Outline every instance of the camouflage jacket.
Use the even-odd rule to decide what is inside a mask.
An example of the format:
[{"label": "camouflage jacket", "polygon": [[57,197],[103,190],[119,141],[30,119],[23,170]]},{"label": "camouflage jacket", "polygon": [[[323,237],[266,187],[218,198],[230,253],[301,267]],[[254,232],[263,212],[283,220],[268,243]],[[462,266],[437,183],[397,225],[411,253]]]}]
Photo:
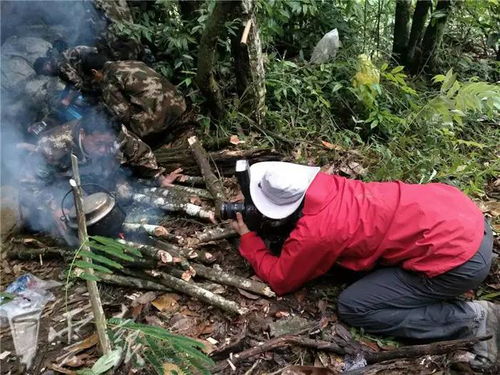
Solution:
[{"label": "camouflage jacket", "polygon": [[114,60],[138,60],[143,52],[143,47],[139,40],[131,36],[125,36],[120,31],[122,24],[133,23],[133,19],[132,14],[126,0],[94,0],[93,3],[96,9],[102,13],[106,20],[106,25],[104,30],[100,33],[100,37],[98,43],[99,49],[107,54]]},{"label": "camouflage jacket", "polygon": [[97,53],[97,49],[98,48],[80,45],[69,49],[61,53],[58,57],[58,66],[60,78],[66,82],[71,83],[77,90],[92,91],[92,85],[84,79],[84,74],[82,68],[82,59],[86,54]]},{"label": "camouflage jacket", "polygon": [[[71,168],[70,154],[75,153],[78,157],[82,165],[82,172],[87,171],[101,178],[109,174],[113,164],[117,166],[126,166],[130,168],[137,174],[142,177],[149,178],[156,177],[163,173],[164,169],[158,166],[156,159],[150,147],[140,140],[138,137],[131,133],[122,125],[120,132],[117,136],[114,148],[114,157],[103,164],[103,160],[93,163],[88,157],[82,147],[79,122],[76,120],[65,124],[50,131],[39,139],[37,146],[38,153],[42,155],[44,159],[47,163],[47,167],[53,172],[63,173],[67,171]],[[89,168],[85,169],[86,164]]]},{"label": "camouflage jacket", "polygon": [[101,83],[103,99],[106,106],[113,113],[133,132],[140,137],[161,132],[174,123],[184,113],[186,106],[184,99],[176,89],[174,85],[144,63],[139,61],[118,61],[106,63],[103,69],[104,76]]}]

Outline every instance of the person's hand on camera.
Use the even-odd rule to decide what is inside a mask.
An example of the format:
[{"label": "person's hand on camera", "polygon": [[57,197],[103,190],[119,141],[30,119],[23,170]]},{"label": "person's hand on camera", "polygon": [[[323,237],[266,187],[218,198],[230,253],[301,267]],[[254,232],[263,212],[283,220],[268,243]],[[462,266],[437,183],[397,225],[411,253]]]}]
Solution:
[{"label": "person's hand on camera", "polygon": [[243,220],[242,214],[238,211],[236,214],[236,220],[233,220],[231,224],[232,226],[237,232],[240,236],[250,232],[249,228],[247,226]]}]

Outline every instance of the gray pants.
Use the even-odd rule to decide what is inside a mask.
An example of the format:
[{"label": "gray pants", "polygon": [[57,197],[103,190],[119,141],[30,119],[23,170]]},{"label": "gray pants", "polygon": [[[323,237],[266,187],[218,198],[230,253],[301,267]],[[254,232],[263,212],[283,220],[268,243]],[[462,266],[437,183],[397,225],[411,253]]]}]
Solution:
[{"label": "gray pants", "polygon": [[430,278],[395,267],[378,269],[351,285],[340,294],[338,301],[338,309],[341,319],[350,325],[361,328],[367,332],[403,338],[430,340],[442,340],[466,337],[474,334],[475,329],[478,325],[478,316],[467,303],[455,299],[456,297],[471,289],[477,288],[489,273],[492,257],[493,238],[491,228],[485,220],[484,237],[476,254],[467,262],[437,277]]}]

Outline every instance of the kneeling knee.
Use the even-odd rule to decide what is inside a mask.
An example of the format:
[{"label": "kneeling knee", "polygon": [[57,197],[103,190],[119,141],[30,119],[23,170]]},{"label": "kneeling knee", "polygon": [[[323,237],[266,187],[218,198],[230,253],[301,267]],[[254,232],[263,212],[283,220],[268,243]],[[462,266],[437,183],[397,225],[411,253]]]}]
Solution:
[{"label": "kneeling knee", "polygon": [[337,302],[337,308],[339,315],[343,320],[348,321],[354,317],[366,314],[360,303],[356,298],[350,294],[348,290],[344,290],[339,296]]}]

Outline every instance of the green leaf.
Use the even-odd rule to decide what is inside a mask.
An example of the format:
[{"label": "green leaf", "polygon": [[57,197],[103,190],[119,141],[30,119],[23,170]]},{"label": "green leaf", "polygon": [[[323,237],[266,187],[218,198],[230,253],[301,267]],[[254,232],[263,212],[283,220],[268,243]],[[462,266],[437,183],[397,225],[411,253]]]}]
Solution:
[{"label": "green leaf", "polygon": [[100,281],[101,279],[95,275],[84,272],[83,272],[79,274],[78,277],[84,280],[91,281]]},{"label": "green leaf", "polygon": [[101,250],[102,251],[110,255],[112,255],[120,259],[127,261],[133,261],[134,259],[133,257],[124,253],[122,249],[117,249],[113,247],[109,246],[100,245],[95,243],[90,243],[89,246],[93,249]]},{"label": "green leaf", "polygon": [[74,266],[84,269],[94,269],[101,272],[106,273],[111,273],[113,272],[109,269],[103,266],[96,264],[80,260],[78,260],[74,262]]},{"label": "green leaf", "polygon": [[1,297],[0,305],[4,304],[12,300],[16,297],[15,295],[7,292],[0,292],[0,299]]},{"label": "green leaf", "polygon": [[79,255],[82,257],[87,257],[111,267],[118,269],[122,269],[125,268],[121,264],[103,256],[94,253],[89,251],[84,250],[80,250]]},{"label": "green leaf", "polygon": [[404,68],[404,66],[398,66],[394,68],[391,71],[392,74],[395,74],[401,72]]},{"label": "green leaf", "polygon": [[91,368],[94,374],[98,375],[103,374],[112,368],[117,365],[120,360],[122,352],[121,348],[118,348],[99,358]]},{"label": "green leaf", "polygon": [[500,297],[500,292],[492,292],[494,293],[485,294],[487,295],[482,295],[480,298],[483,300],[489,300],[493,299],[497,297]]},{"label": "green leaf", "polygon": [[454,74],[453,73],[453,69],[450,69],[447,73],[444,80],[441,88],[441,92],[443,93],[447,92],[450,87],[452,86],[456,79],[456,75]]},{"label": "green leaf", "polygon": [[446,78],[445,75],[439,74],[441,75],[437,75],[432,78],[433,83],[436,83],[443,82],[445,79]]}]

